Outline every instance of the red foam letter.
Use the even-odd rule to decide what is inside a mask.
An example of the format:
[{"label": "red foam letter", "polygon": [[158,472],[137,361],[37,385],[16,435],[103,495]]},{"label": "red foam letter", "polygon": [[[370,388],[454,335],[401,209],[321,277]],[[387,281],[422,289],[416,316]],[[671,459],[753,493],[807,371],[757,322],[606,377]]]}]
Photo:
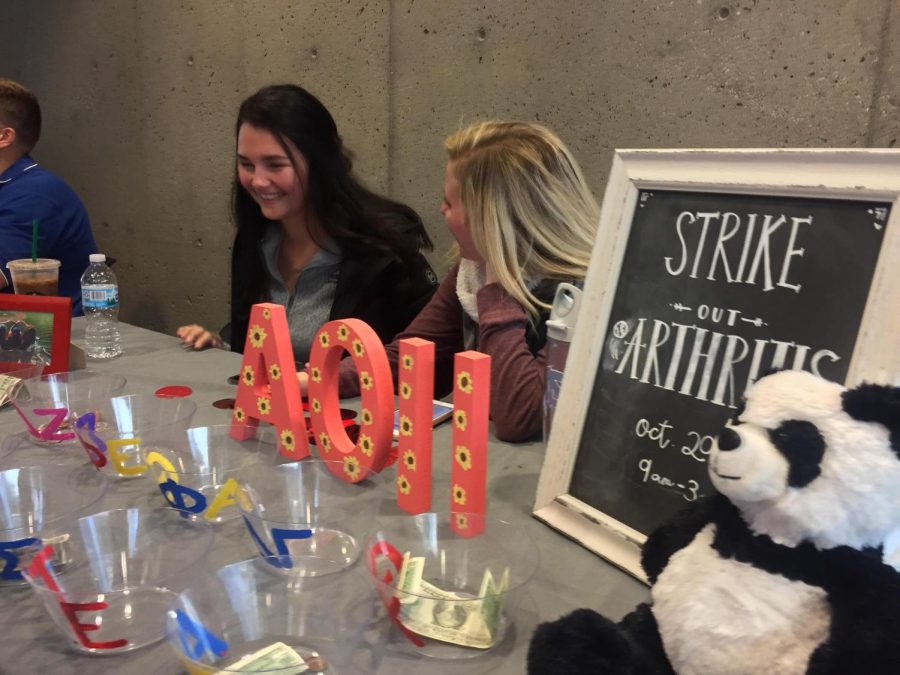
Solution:
[{"label": "red foam letter", "polygon": [[95,624],[85,624],[80,622],[77,616],[78,611],[95,611],[106,609],[108,605],[104,602],[80,603],[71,603],[64,600],[61,591],[55,578],[49,567],[49,562],[52,557],[52,547],[48,545],[36,554],[27,567],[27,573],[32,577],[39,577],[43,579],[48,589],[54,592],[62,610],[79,641],[85,647],[95,649],[114,649],[128,645],[128,641],[124,638],[110,641],[94,642],[86,635],[87,631],[98,630],[99,626]]},{"label": "red foam letter", "polygon": [[252,306],[232,421],[231,436],[242,441],[250,437],[261,421],[270,422],[278,432],[278,446],[282,455],[295,459],[302,459],[310,455],[309,445],[289,330],[284,307],[273,303],[259,303]]},{"label": "red foam letter", "polygon": [[397,478],[397,504],[407,512],[415,514],[429,511],[431,504],[432,482],[432,460],[433,432],[431,419],[434,384],[434,343],[417,338],[412,338],[399,341],[398,393],[399,397],[399,428]]},{"label": "red foam letter", "polygon": [[475,536],[483,531],[486,506],[487,451],[490,386],[490,357],[474,350],[455,354],[454,367],[454,403],[452,444],[453,454],[451,474],[451,527],[461,536]]},{"label": "red foam letter", "polygon": [[[392,437],[393,399],[393,380],[384,347],[374,330],[363,321],[356,319],[344,319],[329,322],[322,326],[315,338],[310,357],[310,374],[308,392],[312,427],[322,459],[340,459],[342,464],[335,474],[347,482],[358,482],[366,477],[365,469],[377,473],[384,467],[390,452]],[[358,440],[355,446],[347,434],[340,415],[338,384],[339,364],[344,351],[349,351],[355,363],[360,380],[361,400],[360,425]]]}]

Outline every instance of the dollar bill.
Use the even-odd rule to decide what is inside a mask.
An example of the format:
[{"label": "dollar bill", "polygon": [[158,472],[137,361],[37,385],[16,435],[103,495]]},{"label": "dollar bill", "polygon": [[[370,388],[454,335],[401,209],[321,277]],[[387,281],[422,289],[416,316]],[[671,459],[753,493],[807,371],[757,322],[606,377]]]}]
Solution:
[{"label": "dollar bill", "polygon": [[490,631],[493,639],[497,639],[497,629],[500,624],[505,596],[509,583],[509,569],[507,566],[502,574],[500,583],[496,584],[490,570],[486,568],[479,594],[481,601],[481,609],[484,616],[485,623]]},{"label": "dollar bill", "polygon": [[21,381],[20,379],[6,375],[0,375],[0,408],[10,402],[17,386]]},{"label": "dollar bill", "polygon": [[237,671],[246,673],[259,672],[278,671],[280,675],[298,675],[309,670],[307,663],[293,648],[281,642],[277,642],[244,656],[237,661],[227,666],[227,670],[220,670],[214,675],[228,675]]},{"label": "dollar bill", "polygon": [[417,634],[437,640],[474,648],[485,649],[492,647],[498,638],[497,630],[502,616],[503,601],[508,585],[508,567],[504,571],[500,583],[496,583],[490,570],[485,570],[478,596],[445,591],[424,580],[425,559],[405,553],[398,577],[397,596],[400,606],[398,618],[405,627]]}]

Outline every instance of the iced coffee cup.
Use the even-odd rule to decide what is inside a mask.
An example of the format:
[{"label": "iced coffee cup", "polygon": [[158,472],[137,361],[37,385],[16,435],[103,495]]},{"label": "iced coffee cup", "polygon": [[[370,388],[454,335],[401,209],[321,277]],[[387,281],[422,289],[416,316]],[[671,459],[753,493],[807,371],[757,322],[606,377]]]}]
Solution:
[{"label": "iced coffee cup", "polygon": [[60,260],[39,258],[34,261],[30,259],[21,259],[10,261],[7,266],[11,274],[14,293],[24,295],[31,295],[54,296],[58,295],[58,283]]}]

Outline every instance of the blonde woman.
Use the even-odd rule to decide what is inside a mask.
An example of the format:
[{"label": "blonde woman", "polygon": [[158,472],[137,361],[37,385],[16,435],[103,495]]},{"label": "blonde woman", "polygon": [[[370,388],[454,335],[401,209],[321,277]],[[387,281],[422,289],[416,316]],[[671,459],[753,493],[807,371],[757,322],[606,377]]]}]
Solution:
[{"label": "blonde woman", "polygon": [[[469,348],[491,355],[491,414],[498,439],[517,442],[537,436],[542,429],[542,402],[546,364],[546,321],[557,283],[583,280],[586,272],[599,218],[598,206],[573,155],[553,132],[538,124],[519,122],[483,122],[468,127],[446,138],[445,147],[448,155],[441,212],[459,248],[459,259],[427,305],[387,349],[395,375],[398,354],[397,339],[419,336],[436,344],[435,396],[447,395],[452,387],[453,354]],[[358,381],[350,359],[342,361],[341,396],[358,395]]]}]

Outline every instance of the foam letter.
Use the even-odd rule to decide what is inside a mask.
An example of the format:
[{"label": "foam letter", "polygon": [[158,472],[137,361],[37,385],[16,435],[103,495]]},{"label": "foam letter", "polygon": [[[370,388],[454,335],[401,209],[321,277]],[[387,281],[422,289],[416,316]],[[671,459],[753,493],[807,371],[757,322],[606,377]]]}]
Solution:
[{"label": "foam letter", "polygon": [[[358,482],[364,479],[369,471],[377,473],[385,466],[391,449],[393,408],[393,380],[384,347],[374,330],[363,321],[356,319],[344,319],[329,322],[322,326],[315,337],[310,357],[310,374],[308,392],[312,427],[322,459],[339,459],[342,463],[337,469],[329,464],[336,475],[348,482]],[[339,364],[345,350],[351,353],[359,375],[361,396],[360,429],[357,444],[353,443],[347,434],[340,415],[338,384]]]},{"label": "foam letter", "polygon": [[[106,443],[95,433],[96,423],[96,413],[90,412],[79,417],[75,422],[76,433],[78,438],[88,455],[90,460],[97,468],[101,468],[107,464],[106,451]],[[84,429],[84,433],[80,432]]]},{"label": "foam letter", "polygon": [[106,443],[112,463],[119,475],[126,476],[141,476],[146,470],[148,465],[142,464],[127,467],[124,462],[129,457],[118,449],[124,447],[139,447],[141,443],[141,437],[132,437],[134,438],[112,439]]},{"label": "foam letter", "polygon": [[[176,609],[175,612],[180,642],[186,653],[193,659],[198,660],[206,653],[213,657],[225,655],[230,645],[199,623],[194,621],[181,609]],[[195,641],[192,645],[189,641],[190,637]]]},{"label": "foam letter", "polygon": [[434,343],[417,338],[412,338],[399,341],[398,387],[400,428],[398,441],[397,488],[397,501],[399,506],[407,512],[415,514],[429,511],[431,504],[432,482],[432,404],[434,388]]},{"label": "foam letter", "polygon": [[459,536],[469,537],[479,535],[484,529],[483,516],[486,510],[486,496],[488,428],[490,389],[490,357],[474,350],[455,354],[454,369],[454,403],[452,440],[453,454],[451,474],[451,527]]},{"label": "foam letter", "polygon": [[299,460],[310,456],[309,444],[290,336],[284,307],[273,303],[259,303],[252,306],[232,421],[231,436],[238,440],[246,440],[252,436],[260,421],[271,423],[277,431],[279,450],[283,456]]},{"label": "foam letter", "polygon": [[237,482],[235,478],[229,478],[216,495],[205,514],[205,517],[210,520],[214,520],[222,508],[236,504],[235,494],[238,488]]}]

